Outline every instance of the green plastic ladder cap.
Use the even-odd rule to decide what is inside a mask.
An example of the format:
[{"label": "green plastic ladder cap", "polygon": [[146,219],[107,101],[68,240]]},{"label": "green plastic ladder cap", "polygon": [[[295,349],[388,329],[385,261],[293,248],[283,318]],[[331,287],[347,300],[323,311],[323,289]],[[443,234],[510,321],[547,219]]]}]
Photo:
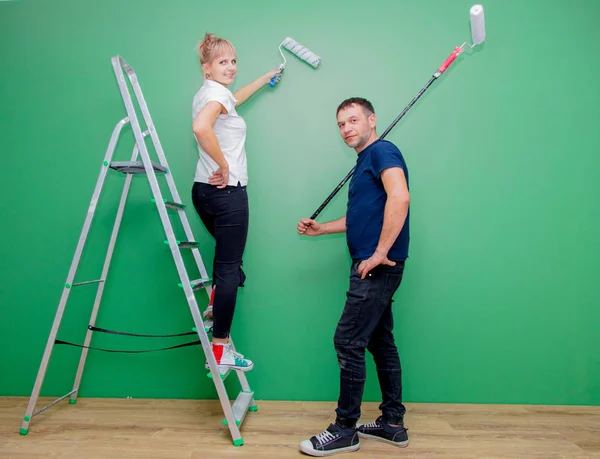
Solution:
[{"label": "green plastic ladder cap", "polygon": [[254,412],[258,411],[258,406],[256,405],[252,405],[254,406],[250,406],[249,409],[250,412]]},{"label": "green plastic ladder cap", "polygon": [[27,428],[20,428],[20,431],[19,431],[21,435],[26,435],[28,434],[28,430],[30,429]]},{"label": "green plastic ladder cap", "polygon": [[71,288],[71,284],[67,283],[65,286],[65,288],[70,289]]},{"label": "green plastic ladder cap", "polygon": [[69,404],[71,405],[75,405],[77,401],[77,399],[69,399]]},{"label": "green plastic ladder cap", "polygon": [[108,161],[104,161],[103,164],[104,166],[108,166],[109,165]]},{"label": "green plastic ladder cap", "polygon": [[245,443],[244,442],[243,438],[239,438],[241,439],[237,439],[233,441],[234,446],[241,446]]},{"label": "green plastic ladder cap", "polygon": [[26,422],[29,422],[31,418],[30,416],[25,416],[24,419]]},{"label": "green plastic ladder cap", "polygon": [[197,332],[198,331],[196,327],[194,327],[193,326],[192,331]]}]

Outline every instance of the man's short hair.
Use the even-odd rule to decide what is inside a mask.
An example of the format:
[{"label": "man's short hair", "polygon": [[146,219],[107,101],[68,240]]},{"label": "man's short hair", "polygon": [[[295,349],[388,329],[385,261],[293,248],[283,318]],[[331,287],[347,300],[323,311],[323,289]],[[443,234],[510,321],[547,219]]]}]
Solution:
[{"label": "man's short hair", "polygon": [[363,98],[357,97],[353,97],[345,100],[339,105],[336,112],[336,117],[339,111],[344,109],[352,105],[357,105],[361,106],[368,116],[375,113],[373,106],[368,100]]}]

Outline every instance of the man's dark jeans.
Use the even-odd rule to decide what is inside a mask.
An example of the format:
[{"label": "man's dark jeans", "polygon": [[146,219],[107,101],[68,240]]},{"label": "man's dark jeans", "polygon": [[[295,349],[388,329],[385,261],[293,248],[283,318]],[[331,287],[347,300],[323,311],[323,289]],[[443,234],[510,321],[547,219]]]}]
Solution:
[{"label": "man's dark jeans", "polygon": [[340,393],[338,402],[336,423],[345,428],[353,428],[360,417],[360,410],[366,377],[365,348],[374,356],[382,397],[381,409],[384,421],[390,424],[402,424],[405,410],[402,399],[401,365],[393,334],[392,298],[401,283],[404,269],[404,261],[399,261],[393,266],[380,265],[372,270],[363,281],[357,271],[359,262],[354,262],[351,267],[350,282],[346,303],[335,333],[334,342],[340,368]]},{"label": "man's dark jeans", "polygon": [[192,190],[192,198],[194,206],[204,225],[216,241],[215,254],[213,265],[213,284],[215,288],[213,307],[213,338],[227,338],[230,331],[237,299],[237,290],[244,282],[246,277],[241,267],[247,238],[249,217],[248,198],[245,186],[228,186],[221,189],[209,184],[194,182]]}]

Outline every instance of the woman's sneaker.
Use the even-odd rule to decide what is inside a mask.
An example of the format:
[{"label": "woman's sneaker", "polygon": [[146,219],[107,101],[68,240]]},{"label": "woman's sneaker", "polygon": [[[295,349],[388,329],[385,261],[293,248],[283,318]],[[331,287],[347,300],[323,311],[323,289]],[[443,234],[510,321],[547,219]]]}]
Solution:
[{"label": "woman's sneaker", "polygon": [[209,303],[206,309],[203,313],[203,318],[208,320],[212,320],[213,318],[213,306],[215,291],[216,287],[213,287],[210,298]]},{"label": "woman's sneaker", "polygon": [[355,429],[343,429],[336,424],[331,424],[328,428],[319,434],[301,442],[299,446],[300,451],[308,455],[322,457],[340,453],[357,451],[360,447],[358,435]]},{"label": "woman's sneaker", "polygon": [[[216,343],[212,342],[212,348],[213,352],[221,373],[229,369],[233,370],[250,371],[253,367],[253,363],[251,360],[247,359],[241,354],[234,351],[230,343],[224,344]],[[205,367],[209,370],[208,362],[206,362]]]},{"label": "woman's sneaker", "polygon": [[357,426],[357,430],[360,437],[373,439],[394,445],[400,447],[404,447],[408,446],[408,437],[407,430],[404,426],[394,427],[384,422],[382,416],[380,416],[373,422],[366,424]]}]

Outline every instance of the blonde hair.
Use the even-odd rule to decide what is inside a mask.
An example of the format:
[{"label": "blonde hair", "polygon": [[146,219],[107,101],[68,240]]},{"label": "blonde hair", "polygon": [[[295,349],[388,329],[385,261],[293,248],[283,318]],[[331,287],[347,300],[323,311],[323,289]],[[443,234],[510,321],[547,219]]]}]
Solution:
[{"label": "blonde hair", "polygon": [[201,65],[206,64],[211,62],[215,57],[227,50],[235,51],[235,49],[229,41],[223,38],[216,37],[211,33],[206,33],[205,38],[200,41],[197,47]]}]

